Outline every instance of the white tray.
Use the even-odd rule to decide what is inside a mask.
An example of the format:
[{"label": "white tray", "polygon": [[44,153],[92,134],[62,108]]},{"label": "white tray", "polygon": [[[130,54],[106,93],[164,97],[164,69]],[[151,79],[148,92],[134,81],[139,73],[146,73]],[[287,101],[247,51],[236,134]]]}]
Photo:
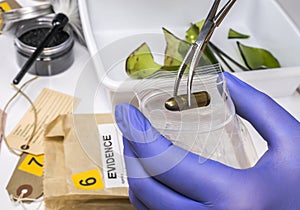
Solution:
[{"label": "white tray", "polygon": [[[98,0],[79,0],[79,8],[84,32],[90,54],[94,57],[95,69],[101,83],[109,92],[113,106],[117,103],[130,101],[133,96],[131,88],[134,84],[125,73],[125,60],[130,53],[146,40],[154,53],[164,53],[165,43],[161,28],[165,27],[180,37],[184,37],[184,33],[191,23],[204,19],[211,5],[212,0],[163,0],[154,0],[150,1],[142,0],[129,0],[125,1],[115,0],[106,1]],[[237,59],[239,59],[235,42],[227,39],[228,28],[232,28],[250,35],[251,39],[242,41],[242,43],[267,49],[279,60],[283,68],[269,70],[249,72],[240,72],[236,74],[274,97],[292,93],[299,84],[299,70],[296,66],[300,66],[300,47],[295,43],[300,43],[300,34],[298,29],[278,3],[273,0],[242,0],[236,2],[233,8],[212,37],[212,41],[222,49]],[[284,84],[284,88],[279,84]],[[159,55],[157,58],[159,63]]]}]

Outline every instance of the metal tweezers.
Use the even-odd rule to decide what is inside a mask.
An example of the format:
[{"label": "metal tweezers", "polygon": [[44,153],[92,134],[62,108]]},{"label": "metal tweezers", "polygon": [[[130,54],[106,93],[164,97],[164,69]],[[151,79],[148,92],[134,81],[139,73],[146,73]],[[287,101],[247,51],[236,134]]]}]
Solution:
[{"label": "metal tweezers", "polygon": [[191,107],[191,98],[192,82],[195,69],[199,62],[204,50],[212,35],[216,27],[218,27],[229,11],[235,2],[237,0],[229,0],[217,14],[217,10],[221,0],[215,0],[212,6],[201,30],[197,39],[195,43],[191,45],[180,67],[175,81],[174,90],[174,97],[178,95],[178,90],[180,82],[184,73],[186,69],[190,63],[190,68],[188,76],[187,85],[187,90],[188,106]]}]

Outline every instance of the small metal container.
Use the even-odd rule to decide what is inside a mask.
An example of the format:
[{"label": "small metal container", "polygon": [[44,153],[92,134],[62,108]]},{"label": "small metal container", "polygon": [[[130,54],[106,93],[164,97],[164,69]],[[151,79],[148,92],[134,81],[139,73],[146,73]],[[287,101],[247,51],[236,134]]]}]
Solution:
[{"label": "small metal container", "polygon": [[[52,41],[49,46],[45,47],[41,54],[37,59],[28,72],[35,75],[44,76],[48,76],[57,74],[62,72],[69,68],[72,64],[74,60],[73,48],[74,42],[74,37],[70,26],[68,24]],[[20,67],[21,68],[35,50],[39,43],[43,38],[40,34],[48,31],[46,30],[51,28],[54,14],[50,14],[50,15],[38,17],[38,18],[26,20],[19,22],[16,31],[15,45],[17,53],[17,62]]]},{"label": "small metal container", "polygon": [[41,16],[47,15],[53,13],[53,8],[51,4],[43,4],[41,5],[34,6],[30,7],[27,7],[15,9],[5,12],[4,11],[1,15],[3,23],[8,24],[6,23],[11,23],[20,21],[21,20],[25,20],[35,18]]}]

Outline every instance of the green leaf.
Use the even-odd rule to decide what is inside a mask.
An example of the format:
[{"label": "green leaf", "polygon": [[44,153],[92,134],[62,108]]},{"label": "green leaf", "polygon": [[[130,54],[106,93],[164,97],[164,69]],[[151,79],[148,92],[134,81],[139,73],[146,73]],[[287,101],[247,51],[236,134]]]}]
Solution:
[{"label": "green leaf", "polygon": [[[188,50],[191,45],[190,43],[177,37],[173,34],[164,28],[163,29],[163,30],[167,44],[165,52],[165,56],[164,65],[162,68],[166,70],[174,70],[177,65],[179,67],[185,56]],[[216,58],[209,47],[207,46],[199,62],[199,66],[203,66],[208,65],[215,64],[218,62]],[[193,28],[197,28],[201,26],[201,22],[199,22],[189,29]],[[198,36],[198,34],[195,35]]]},{"label": "green leaf", "polygon": [[169,31],[167,29],[163,28],[163,32],[165,37],[166,43],[165,53],[164,62],[164,69],[166,69],[166,70],[175,66],[179,67],[181,64],[185,55],[187,52],[191,44],[177,37]]},{"label": "green leaf", "polygon": [[[185,40],[191,43],[197,42],[196,41],[201,30],[204,24],[205,20],[202,20],[194,24],[191,24],[190,28],[186,31],[186,32]],[[209,46],[206,46],[206,47],[202,56],[199,62],[199,66],[202,66],[214,64],[218,63],[218,61]]]},{"label": "green leaf", "polygon": [[280,66],[280,64],[276,58],[268,51],[264,49],[251,47],[249,46],[244,45],[239,42],[237,42],[238,47],[244,61],[247,66],[248,67],[253,70],[271,68],[279,68]]},{"label": "green leaf", "polygon": [[244,34],[240,33],[230,28],[228,34],[228,39],[247,39],[251,36]]},{"label": "green leaf", "polygon": [[194,24],[191,24],[190,28],[186,31],[186,35],[185,37],[186,41],[191,42],[189,43],[194,43],[197,39],[200,31],[202,28],[204,24],[205,20],[201,20],[203,21],[200,21]]},{"label": "green leaf", "polygon": [[154,60],[153,56],[147,44],[145,43],[144,43],[139,47],[133,52],[132,52],[126,60],[126,73],[133,79],[140,79],[145,78],[151,75],[157,71],[161,69],[161,65],[157,64]]}]

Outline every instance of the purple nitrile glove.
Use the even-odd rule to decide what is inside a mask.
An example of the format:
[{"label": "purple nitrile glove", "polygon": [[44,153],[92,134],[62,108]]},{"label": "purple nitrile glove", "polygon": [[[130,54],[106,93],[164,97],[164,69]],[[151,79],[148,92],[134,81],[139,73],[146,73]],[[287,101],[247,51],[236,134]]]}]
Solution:
[{"label": "purple nitrile glove", "polygon": [[167,139],[159,134],[157,130],[153,128],[147,119],[133,106],[126,104],[118,105],[115,112],[117,124],[123,134],[124,146],[124,153],[128,176],[130,200],[137,209],[199,209],[254,210],[259,209],[281,210],[300,209],[300,123],[291,115],[268,96],[262,93],[228,73],[224,73],[229,91],[236,108],[237,114],[249,121],[268,143],[268,150],[260,159],[254,167],[247,169],[234,169],[212,160],[199,161],[200,156],[189,152],[174,145]]}]

